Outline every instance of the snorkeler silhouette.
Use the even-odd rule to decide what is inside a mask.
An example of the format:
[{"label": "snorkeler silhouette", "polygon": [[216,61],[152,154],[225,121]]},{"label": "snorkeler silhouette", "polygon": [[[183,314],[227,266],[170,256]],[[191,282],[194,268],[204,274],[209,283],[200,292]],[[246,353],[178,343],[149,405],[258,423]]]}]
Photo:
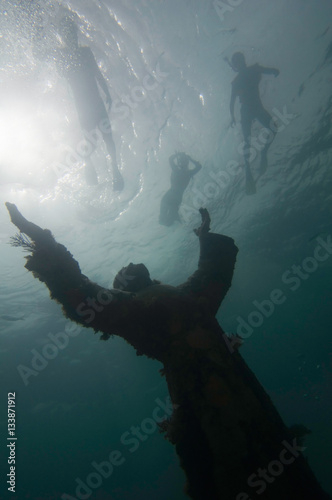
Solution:
[{"label": "snorkeler silhouette", "polygon": [[[113,183],[113,189],[119,191],[123,189],[124,183],[122,176],[118,168],[116,153],[109,117],[103,100],[101,96],[99,88],[103,91],[105,97],[106,105],[110,108],[112,101],[107,84],[97,64],[91,49],[86,46],[79,46],[78,39],[78,29],[75,23],[68,17],[64,17],[60,22],[59,33],[64,46],[54,50],[52,54],[47,54],[55,59],[58,72],[67,80],[71,88],[79,120],[87,145],[87,152],[85,156],[85,173],[88,184],[97,184],[98,180],[95,168],[90,157],[97,144],[89,139],[94,131],[98,131],[102,136],[112,163]],[[41,54],[45,55],[43,49],[40,45],[44,35],[41,29],[35,39],[34,53],[40,58]]]},{"label": "snorkeler silhouette", "polygon": [[62,305],[63,313],[74,322],[102,333],[102,339],[107,340],[113,335],[120,336],[134,347],[138,355],[145,355],[162,363],[162,373],[166,378],[172,404],[167,418],[159,415],[155,418],[168,439],[174,444],[187,478],[187,493],[194,500],[249,499],[248,490],[252,499],[261,498],[260,493],[267,491],[262,497],[272,500],[321,500],[331,498],[322,491],[301,451],[305,449],[283,422],[267,394],[236,349],[242,341],[237,336],[227,337],[214,317],[230,286],[238,250],[232,238],[210,232],[210,218],[206,209],[200,209],[203,224],[195,231],[200,243],[200,256],[197,270],[184,283],[174,287],[152,280],[144,264],[131,264],[119,272],[114,281],[112,289],[107,289],[89,280],[81,271],[78,263],[64,245],[56,242],[49,230],[44,230],[24,218],[15,205],[6,203],[12,221],[23,234],[13,237],[12,244],[30,251],[25,266],[37,278],[46,284],[52,298]]},{"label": "snorkeler silhouette", "polygon": [[241,104],[241,124],[244,141],[244,155],[246,174],[246,188],[247,194],[251,194],[255,193],[255,184],[250,170],[249,159],[251,127],[254,120],[258,120],[269,132],[269,137],[264,147],[261,152],[260,173],[264,173],[267,167],[267,152],[275,136],[275,130],[272,117],[263,106],[260,98],[259,89],[259,84],[262,74],[271,74],[276,77],[279,73],[278,69],[265,67],[255,64],[247,67],[244,56],[240,51],[233,54],[230,65],[234,71],[239,72],[232,83],[232,90],[230,103],[231,125],[235,125],[234,108],[236,99],[238,96]]},{"label": "snorkeler silhouette", "polygon": [[[183,194],[191,179],[202,167],[200,163],[194,160],[184,152],[174,154],[168,159],[172,170],[171,175],[171,186],[170,188],[163,197],[161,201],[160,210],[159,223],[166,226],[170,226],[177,220],[179,220],[179,216],[178,211],[182,201]],[[189,162],[194,163],[194,168],[190,169],[189,166]]]}]

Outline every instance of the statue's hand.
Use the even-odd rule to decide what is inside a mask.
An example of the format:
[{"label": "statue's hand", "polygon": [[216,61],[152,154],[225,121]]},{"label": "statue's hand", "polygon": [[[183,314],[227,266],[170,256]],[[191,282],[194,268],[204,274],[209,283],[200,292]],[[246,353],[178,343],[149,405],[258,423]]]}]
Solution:
[{"label": "statue's hand", "polygon": [[194,229],[195,234],[200,238],[203,234],[207,234],[210,229],[210,223],[211,221],[210,216],[207,209],[201,208],[200,207],[199,211],[201,215],[202,221],[200,228]]},{"label": "statue's hand", "polygon": [[18,228],[20,232],[25,234],[32,240],[37,244],[48,244],[54,245],[56,243],[51,233],[48,229],[43,230],[42,228],[24,218],[24,216],[20,213],[15,204],[7,202],[5,204],[10,216],[12,223]]}]

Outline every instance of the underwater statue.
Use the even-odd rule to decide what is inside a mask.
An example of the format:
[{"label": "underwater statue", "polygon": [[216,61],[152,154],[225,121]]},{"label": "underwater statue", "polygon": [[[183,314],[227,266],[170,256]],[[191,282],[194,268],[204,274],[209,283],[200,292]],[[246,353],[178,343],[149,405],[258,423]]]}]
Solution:
[{"label": "underwater statue", "polygon": [[279,75],[279,69],[265,67],[255,64],[247,67],[244,55],[240,51],[233,54],[230,62],[227,60],[234,71],[239,72],[232,83],[232,91],[230,105],[231,125],[235,125],[234,108],[236,99],[239,98],[241,105],[241,125],[244,141],[244,149],[243,147],[245,165],[246,181],[246,190],[247,194],[253,194],[256,192],[254,180],[251,173],[249,160],[250,154],[250,142],[252,124],[254,120],[258,120],[268,132],[268,136],[265,140],[265,144],[262,149],[260,163],[260,172],[261,176],[267,169],[267,156],[268,150],[275,136],[276,130],[272,117],[264,107],[261,101],[259,91],[259,84],[262,74],[273,74],[275,77]]},{"label": "underwater statue", "polygon": [[195,231],[200,243],[200,254],[198,268],[186,282],[175,287],[151,280],[147,268],[142,264],[131,264],[120,271],[114,281],[114,289],[106,289],[91,281],[82,273],[78,264],[65,246],[56,242],[50,231],[42,229],[24,218],[15,205],[6,203],[11,219],[21,233],[15,237],[13,244],[31,250],[31,255],[27,256],[25,267],[49,288],[51,298],[61,304],[64,315],[73,321],[101,333],[103,341],[114,335],[120,336],[136,349],[137,355],[145,355],[162,363],[162,373],[166,378],[174,410],[171,418],[160,424],[167,437],[174,445],[187,478],[186,493],[194,500],[243,500],[258,499],[281,500],[318,500],[330,498],[321,488],[302,453],[301,443],[283,422],[267,394],[236,349],[239,340],[226,336],[214,317],[231,284],[238,248],[230,237],[209,232],[210,218],[206,209],[200,209],[203,224]]},{"label": "underwater statue", "polygon": [[[177,220],[179,220],[179,215],[178,211],[181,204],[184,192],[193,176],[202,168],[201,164],[193,159],[188,155],[182,152],[173,154],[169,159],[170,166],[172,170],[171,175],[171,188],[166,192],[161,201],[160,210],[159,223],[166,226],[170,226]],[[190,162],[194,164],[194,168],[189,168]]]}]

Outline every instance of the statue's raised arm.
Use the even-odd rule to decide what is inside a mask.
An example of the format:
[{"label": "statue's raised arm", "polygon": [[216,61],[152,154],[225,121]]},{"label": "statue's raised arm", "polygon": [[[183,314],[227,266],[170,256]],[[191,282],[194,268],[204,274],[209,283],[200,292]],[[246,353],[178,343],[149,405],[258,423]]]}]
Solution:
[{"label": "statue's raised arm", "polygon": [[[86,327],[91,328],[102,333],[105,340],[112,334],[120,334],[123,330],[127,329],[134,318],[129,320],[130,314],[128,308],[132,302],[133,294],[116,289],[108,290],[89,280],[81,271],[78,263],[64,245],[57,243],[49,229],[43,229],[26,219],[19,211],[15,205],[7,202],[6,205],[13,223],[19,229],[20,234],[13,238],[13,246],[25,246],[31,253],[26,258],[25,266],[36,278],[45,283],[49,290],[52,298],[61,304],[65,315],[70,319]],[[27,236],[30,240],[26,239],[23,235]],[[125,283],[126,276],[122,279]]]},{"label": "statue's raised arm", "polygon": [[200,211],[202,219],[202,223],[200,227],[193,232],[199,237],[200,247],[200,254],[197,271],[184,283],[177,288],[188,293],[205,302],[210,312],[214,315],[216,314],[220,305],[231,285],[238,249],[233,239],[227,236],[210,232],[210,216],[206,209],[201,208]]}]

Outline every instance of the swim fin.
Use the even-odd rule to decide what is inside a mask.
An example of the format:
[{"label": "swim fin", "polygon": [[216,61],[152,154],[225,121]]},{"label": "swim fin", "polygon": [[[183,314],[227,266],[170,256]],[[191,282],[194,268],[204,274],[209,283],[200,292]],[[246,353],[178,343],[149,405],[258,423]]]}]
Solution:
[{"label": "swim fin", "polygon": [[245,168],[245,191],[247,195],[251,195],[256,193],[256,189],[255,182],[252,175],[249,165],[246,165]]},{"label": "swim fin", "polygon": [[263,150],[261,154],[260,164],[260,168],[259,172],[261,176],[262,175],[266,172],[268,166],[267,157],[267,151]]}]

